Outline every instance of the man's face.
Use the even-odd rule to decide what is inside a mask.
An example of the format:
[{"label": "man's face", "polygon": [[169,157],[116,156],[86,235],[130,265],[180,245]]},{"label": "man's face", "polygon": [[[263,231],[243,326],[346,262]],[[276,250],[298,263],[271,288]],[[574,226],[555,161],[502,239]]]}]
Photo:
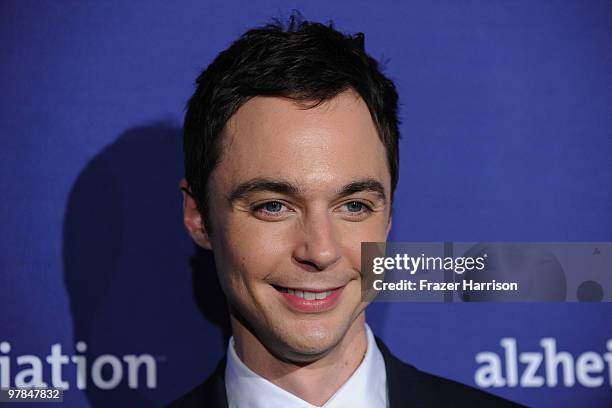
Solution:
[{"label": "man's face", "polygon": [[222,160],[211,176],[209,187],[210,240],[221,284],[233,309],[266,347],[282,357],[320,355],[337,345],[366,306],[361,300],[360,251],[361,241],[385,241],[390,223],[390,178],[384,146],[380,140],[366,104],[355,92],[347,91],[315,108],[305,109],[289,99],[272,97],[257,97],[244,104],[229,121],[225,129]]}]

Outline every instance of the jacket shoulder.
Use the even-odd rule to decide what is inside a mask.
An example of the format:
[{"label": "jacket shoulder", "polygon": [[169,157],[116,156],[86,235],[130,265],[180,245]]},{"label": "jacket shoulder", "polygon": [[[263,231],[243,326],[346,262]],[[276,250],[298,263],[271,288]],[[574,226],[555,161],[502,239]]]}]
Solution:
[{"label": "jacket shoulder", "polygon": [[521,407],[521,405],[459,382],[421,371],[409,364],[403,362],[393,355],[380,339],[376,340],[385,361],[390,406],[395,408],[412,406],[425,407],[433,406],[440,407]]},{"label": "jacket shoulder", "polygon": [[415,369],[417,372],[417,378],[416,385],[424,391],[421,397],[417,397],[417,401],[421,402],[425,405],[431,405],[449,407],[521,407],[521,405],[459,382],[447,379]]},{"label": "jacket shoulder", "polygon": [[226,362],[225,358],[219,362],[214,372],[201,384],[197,386],[187,393],[169,404],[167,408],[197,408],[204,407],[225,408],[228,406],[227,401],[224,376]]}]

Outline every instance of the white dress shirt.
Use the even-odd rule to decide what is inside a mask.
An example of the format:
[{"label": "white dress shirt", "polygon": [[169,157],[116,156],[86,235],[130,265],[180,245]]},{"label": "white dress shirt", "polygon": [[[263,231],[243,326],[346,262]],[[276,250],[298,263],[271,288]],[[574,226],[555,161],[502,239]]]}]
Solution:
[{"label": "white dress shirt", "polygon": [[[316,406],[305,401],[260,376],[248,368],[235,353],[233,336],[229,342],[227,354],[227,363],[225,371],[225,382],[229,408],[315,408]],[[362,362],[351,376],[322,407],[326,408],[384,408],[388,406],[386,372],[384,360],[368,325],[366,323],[367,350]]]}]

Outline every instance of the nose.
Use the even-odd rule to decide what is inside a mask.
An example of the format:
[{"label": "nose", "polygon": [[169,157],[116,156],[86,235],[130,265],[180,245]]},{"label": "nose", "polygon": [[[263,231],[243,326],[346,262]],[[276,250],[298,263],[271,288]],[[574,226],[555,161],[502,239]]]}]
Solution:
[{"label": "nose", "polygon": [[294,250],[293,257],[303,267],[311,271],[323,271],[336,263],[341,257],[341,249],[333,221],[328,212],[316,214],[310,214],[303,219],[302,230],[300,233],[300,239]]}]

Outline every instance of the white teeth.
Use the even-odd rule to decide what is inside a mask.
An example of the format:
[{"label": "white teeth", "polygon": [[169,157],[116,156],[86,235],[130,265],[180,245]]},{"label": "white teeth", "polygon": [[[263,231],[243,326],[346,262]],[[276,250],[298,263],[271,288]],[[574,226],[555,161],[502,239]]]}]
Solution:
[{"label": "white teeth", "polygon": [[297,296],[306,300],[320,300],[324,299],[333,293],[333,290],[321,292],[311,292],[292,289],[286,289],[286,293],[291,294]]}]

